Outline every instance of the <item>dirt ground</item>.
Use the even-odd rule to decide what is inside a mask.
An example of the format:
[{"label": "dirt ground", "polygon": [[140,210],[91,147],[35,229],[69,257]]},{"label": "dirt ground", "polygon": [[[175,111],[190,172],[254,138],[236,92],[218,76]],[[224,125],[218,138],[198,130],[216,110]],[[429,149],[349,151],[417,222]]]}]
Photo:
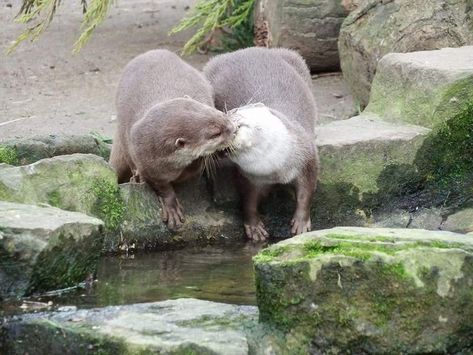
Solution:
[{"label": "dirt ground", "polygon": [[[112,137],[116,123],[115,119],[114,96],[121,71],[128,61],[138,54],[154,48],[166,48],[177,52],[189,36],[189,32],[169,37],[168,32],[189,10],[196,1],[188,0],[157,0],[153,1],[125,0],[117,1],[111,10],[109,17],[102,26],[97,29],[88,45],[78,54],[72,54],[72,47],[79,34],[81,11],[80,0],[63,1],[49,29],[35,42],[22,43],[13,54],[6,56],[4,52],[21,31],[22,27],[12,21],[20,6],[21,0],[0,0],[0,131],[0,138],[26,137],[41,134],[82,134],[94,131]],[[355,112],[353,102],[340,74],[315,78],[313,90],[320,108],[320,118],[322,122],[350,117]],[[197,68],[201,68],[208,59],[207,55],[198,54],[184,58]]]}]

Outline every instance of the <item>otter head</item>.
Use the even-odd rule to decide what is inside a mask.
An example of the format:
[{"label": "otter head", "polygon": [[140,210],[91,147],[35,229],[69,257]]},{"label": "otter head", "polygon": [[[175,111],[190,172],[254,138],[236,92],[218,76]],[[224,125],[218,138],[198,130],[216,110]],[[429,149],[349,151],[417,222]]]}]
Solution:
[{"label": "otter head", "polygon": [[292,139],[287,128],[278,115],[282,115],[261,104],[254,104],[235,109],[229,112],[229,117],[236,123],[238,128],[236,136],[232,143],[232,151],[229,157],[233,161],[246,173],[259,176],[272,174],[280,169],[285,163],[289,155],[288,154]]},{"label": "otter head", "polygon": [[[143,119],[138,123],[140,134],[147,137],[146,141],[153,141],[153,150],[158,154],[172,157],[176,162],[186,164],[196,159],[226,148],[230,145],[236,132],[236,124],[227,116],[214,108],[192,99],[193,98],[186,97],[169,100],[158,104],[148,111]],[[136,135],[137,129],[133,128],[132,135]]]}]

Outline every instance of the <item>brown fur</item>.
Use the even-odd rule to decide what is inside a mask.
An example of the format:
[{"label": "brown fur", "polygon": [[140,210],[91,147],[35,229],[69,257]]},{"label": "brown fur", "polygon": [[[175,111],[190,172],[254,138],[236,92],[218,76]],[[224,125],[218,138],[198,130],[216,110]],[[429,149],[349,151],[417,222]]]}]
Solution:
[{"label": "brown fur", "polygon": [[153,50],[134,58],[125,68],[118,88],[116,100],[118,125],[113,144],[110,162],[117,172],[120,183],[128,181],[133,176],[135,180],[145,181],[156,191],[163,204],[163,218],[170,228],[180,225],[184,218],[181,206],[176,197],[172,183],[186,179],[200,171],[202,167],[202,158],[226,147],[231,140],[235,131],[235,126],[224,114],[213,108],[212,88],[202,74],[186,63],[173,53],[166,50]]},{"label": "brown fur", "polygon": [[245,224],[245,229],[249,238],[256,240],[266,239],[268,235],[258,214],[258,205],[271,185],[278,183],[287,183],[290,179],[287,174],[296,171],[296,178],[291,181],[295,186],[296,190],[297,207],[291,222],[293,234],[299,234],[310,230],[310,204],[315,191],[318,171],[318,156],[315,140],[314,128],[317,117],[315,101],[310,89],[311,79],[309,70],[303,59],[296,52],[285,49],[249,48],[215,57],[204,67],[204,73],[214,87],[216,108],[222,110],[231,110],[252,103],[261,103],[268,107],[274,115],[278,117],[287,129],[291,144],[287,147],[290,158],[285,166],[270,176],[249,174],[243,167],[239,166],[244,183],[240,189],[242,193]]}]

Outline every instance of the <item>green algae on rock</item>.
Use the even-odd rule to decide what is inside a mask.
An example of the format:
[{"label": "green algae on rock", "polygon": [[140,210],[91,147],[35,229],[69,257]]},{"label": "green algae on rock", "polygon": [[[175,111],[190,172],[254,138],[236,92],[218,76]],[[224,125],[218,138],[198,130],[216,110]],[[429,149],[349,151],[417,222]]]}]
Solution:
[{"label": "green algae on rock", "polygon": [[12,165],[16,165],[18,162],[18,157],[16,149],[7,145],[1,144],[0,145],[0,163]]},{"label": "green algae on rock", "polygon": [[257,308],[250,306],[239,306],[192,299],[179,299],[161,302],[109,307],[98,309],[24,315],[17,319],[8,320],[0,330],[0,352],[9,354],[40,353],[90,353],[126,355],[155,353],[176,354],[250,354],[250,331],[257,326]]},{"label": "green algae on rock", "polygon": [[42,160],[32,164],[23,166],[7,166],[0,169],[0,200],[22,203],[33,204],[43,203],[66,210],[81,212],[98,217],[105,221],[107,227],[114,228],[119,224],[123,207],[118,191],[117,179],[114,171],[101,157],[90,154],[75,154],[71,155],[64,155]]},{"label": "green algae on rock", "polygon": [[28,205],[0,201],[0,298],[16,297],[35,292],[47,291],[76,285],[95,273],[102,244],[101,230],[104,222],[77,212],[70,212],[51,207]]},{"label": "green algae on rock", "polygon": [[385,353],[440,352],[454,353],[473,348],[473,329],[471,322],[473,315],[473,238],[455,233],[405,229],[363,228],[348,228],[337,228],[307,233],[273,245],[254,258],[257,284],[257,297],[261,321],[269,323],[291,335],[298,334],[312,351],[333,352]]}]

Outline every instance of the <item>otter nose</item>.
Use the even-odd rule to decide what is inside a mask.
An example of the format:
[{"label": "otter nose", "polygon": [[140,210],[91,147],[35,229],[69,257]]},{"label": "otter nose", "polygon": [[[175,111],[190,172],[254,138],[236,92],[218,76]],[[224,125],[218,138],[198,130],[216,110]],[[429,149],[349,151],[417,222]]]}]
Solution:
[{"label": "otter nose", "polygon": [[235,123],[230,123],[230,124],[226,126],[226,133],[230,135],[236,135],[236,134],[238,127]]}]

